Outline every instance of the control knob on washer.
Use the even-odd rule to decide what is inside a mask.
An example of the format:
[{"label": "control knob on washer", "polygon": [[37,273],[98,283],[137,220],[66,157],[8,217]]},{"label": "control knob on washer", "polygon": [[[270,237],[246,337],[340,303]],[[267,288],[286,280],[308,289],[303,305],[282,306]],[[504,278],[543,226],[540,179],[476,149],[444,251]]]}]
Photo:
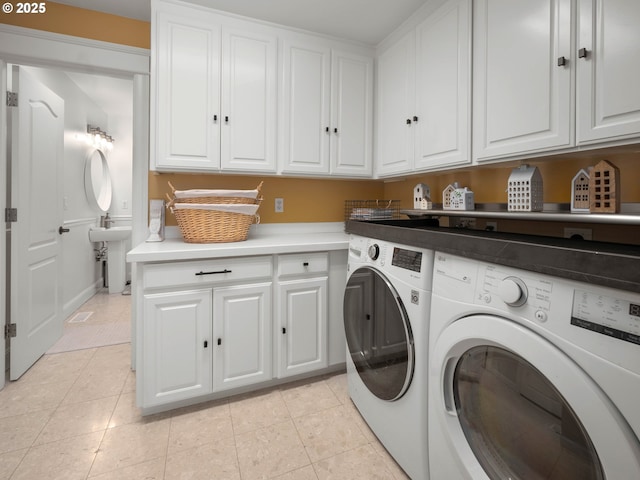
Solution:
[{"label": "control knob on washer", "polygon": [[371,244],[368,249],[368,253],[369,257],[373,260],[376,260],[379,256],[380,252],[380,248],[378,244]]},{"label": "control knob on washer", "polygon": [[499,296],[503,302],[510,306],[520,306],[526,303],[528,296],[528,291],[524,282],[516,277],[510,276],[503,279],[499,286]]}]

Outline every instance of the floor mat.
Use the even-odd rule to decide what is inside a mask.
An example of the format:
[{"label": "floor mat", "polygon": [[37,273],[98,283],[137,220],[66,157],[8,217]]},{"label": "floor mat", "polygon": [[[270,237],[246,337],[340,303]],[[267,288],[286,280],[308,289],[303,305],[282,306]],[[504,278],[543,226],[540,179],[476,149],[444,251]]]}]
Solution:
[{"label": "floor mat", "polygon": [[131,327],[129,322],[116,322],[112,323],[91,325],[81,325],[68,328],[65,328],[63,336],[46,352],[47,354],[58,353],[124,343],[131,342]]}]

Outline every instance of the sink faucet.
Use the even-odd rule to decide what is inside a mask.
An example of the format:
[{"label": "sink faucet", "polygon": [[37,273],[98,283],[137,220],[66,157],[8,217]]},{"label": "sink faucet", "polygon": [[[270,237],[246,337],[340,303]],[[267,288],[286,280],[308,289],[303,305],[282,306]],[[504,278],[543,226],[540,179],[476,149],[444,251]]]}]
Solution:
[{"label": "sink faucet", "polygon": [[105,216],[101,216],[100,219],[100,227],[105,227],[103,228],[108,229],[110,228],[112,223],[114,223],[114,220],[110,218],[108,211]]}]

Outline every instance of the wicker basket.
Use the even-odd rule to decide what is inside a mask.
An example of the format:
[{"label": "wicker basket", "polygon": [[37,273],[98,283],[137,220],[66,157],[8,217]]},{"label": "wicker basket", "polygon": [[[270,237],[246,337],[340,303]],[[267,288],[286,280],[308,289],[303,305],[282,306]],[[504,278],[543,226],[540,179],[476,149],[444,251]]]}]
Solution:
[{"label": "wicker basket", "polygon": [[[238,213],[231,211],[216,210],[216,205],[210,204],[193,204],[175,203],[170,207],[175,216],[185,242],[190,243],[215,243],[244,241],[247,237],[249,228],[254,222],[259,224],[259,216],[255,214]],[[229,204],[219,204],[221,208],[233,206]],[[259,205],[255,204],[253,211],[257,211]]]},{"label": "wicker basket", "polygon": [[176,190],[172,184],[168,182],[173,194],[173,199],[167,194],[168,197],[171,202],[206,204],[259,204],[261,200],[260,195],[263,181],[253,190],[190,190],[180,191]]}]

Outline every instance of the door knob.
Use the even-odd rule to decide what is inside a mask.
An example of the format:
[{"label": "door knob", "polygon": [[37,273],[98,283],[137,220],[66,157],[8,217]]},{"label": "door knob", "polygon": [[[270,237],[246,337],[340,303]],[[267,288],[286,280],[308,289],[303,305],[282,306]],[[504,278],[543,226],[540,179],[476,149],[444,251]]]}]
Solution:
[{"label": "door knob", "polygon": [[58,232],[61,236],[63,233],[67,233],[71,230],[68,228],[63,228],[61,225],[58,230]]}]

